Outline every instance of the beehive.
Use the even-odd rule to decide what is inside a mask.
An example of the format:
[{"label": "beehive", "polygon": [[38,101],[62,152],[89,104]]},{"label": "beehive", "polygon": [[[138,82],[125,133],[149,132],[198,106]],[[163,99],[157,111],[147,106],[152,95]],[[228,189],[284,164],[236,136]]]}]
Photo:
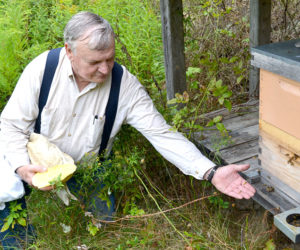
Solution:
[{"label": "beehive", "polygon": [[260,69],[260,92],[259,123],[259,162],[261,166],[261,171],[264,176],[270,180],[274,187],[281,190],[296,201],[300,203],[300,48],[295,46],[300,40],[293,40],[286,42],[264,45],[253,49],[252,52],[253,57],[252,64]]}]

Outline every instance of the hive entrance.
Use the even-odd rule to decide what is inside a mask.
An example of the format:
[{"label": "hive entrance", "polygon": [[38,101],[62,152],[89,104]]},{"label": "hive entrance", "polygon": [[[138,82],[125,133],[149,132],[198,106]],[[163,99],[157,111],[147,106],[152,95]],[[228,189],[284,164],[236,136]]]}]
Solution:
[{"label": "hive entrance", "polygon": [[290,214],[289,217],[288,215],[286,219],[287,223],[291,225],[296,227],[300,227],[300,214],[296,213],[294,214]]}]

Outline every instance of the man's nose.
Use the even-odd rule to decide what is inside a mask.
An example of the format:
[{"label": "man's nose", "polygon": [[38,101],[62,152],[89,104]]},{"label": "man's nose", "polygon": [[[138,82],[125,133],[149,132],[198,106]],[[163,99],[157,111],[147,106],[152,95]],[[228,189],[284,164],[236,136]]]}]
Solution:
[{"label": "man's nose", "polygon": [[98,68],[98,71],[103,74],[105,74],[105,75],[109,73],[110,69],[108,64],[106,63],[101,63]]}]

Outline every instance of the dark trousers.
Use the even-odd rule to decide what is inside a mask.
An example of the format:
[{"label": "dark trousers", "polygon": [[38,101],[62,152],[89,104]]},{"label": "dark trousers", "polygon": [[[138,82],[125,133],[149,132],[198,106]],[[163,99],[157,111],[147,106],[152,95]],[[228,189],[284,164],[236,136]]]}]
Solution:
[{"label": "dark trousers", "polygon": [[[23,246],[28,242],[33,242],[34,238],[34,232],[32,225],[27,225],[29,226],[24,227],[18,224],[16,224],[13,230],[10,228],[3,232],[0,232],[0,239],[3,249],[22,249],[22,244]],[[6,206],[4,210],[0,210],[0,231],[3,226],[5,222],[5,218],[10,214],[10,202],[9,202],[5,204]],[[26,209],[26,204],[25,197],[27,195],[30,193],[30,189],[26,183],[22,183],[24,184],[25,192],[26,195],[17,201],[22,207],[22,209]]]},{"label": "dark trousers", "polygon": [[83,197],[80,192],[80,185],[79,181],[74,178],[71,178],[67,183],[67,185],[72,194],[73,194],[78,198],[81,203],[83,203],[87,211],[92,212],[95,218],[108,221],[111,221],[112,219],[113,214],[115,210],[115,198],[113,194],[108,195],[109,202],[101,199],[99,196],[101,190],[104,186],[101,182],[100,180],[95,180],[95,181],[92,186],[92,188],[89,192],[87,196],[88,197]]}]

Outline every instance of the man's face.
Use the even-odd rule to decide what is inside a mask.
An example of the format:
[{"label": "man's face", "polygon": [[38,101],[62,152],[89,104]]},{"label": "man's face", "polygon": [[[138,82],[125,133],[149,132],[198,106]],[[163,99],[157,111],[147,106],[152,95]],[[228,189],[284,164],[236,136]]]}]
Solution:
[{"label": "man's face", "polygon": [[100,83],[105,82],[111,71],[114,65],[115,44],[113,40],[110,47],[106,49],[102,50],[90,50],[87,45],[85,41],[77,41],[75,53],[71,51],[70,47],[66,43],[65,46],[67,55],[71,62],[74,75],[78,84],[83,84],[81,83],[87,84],[91,82]]}]

